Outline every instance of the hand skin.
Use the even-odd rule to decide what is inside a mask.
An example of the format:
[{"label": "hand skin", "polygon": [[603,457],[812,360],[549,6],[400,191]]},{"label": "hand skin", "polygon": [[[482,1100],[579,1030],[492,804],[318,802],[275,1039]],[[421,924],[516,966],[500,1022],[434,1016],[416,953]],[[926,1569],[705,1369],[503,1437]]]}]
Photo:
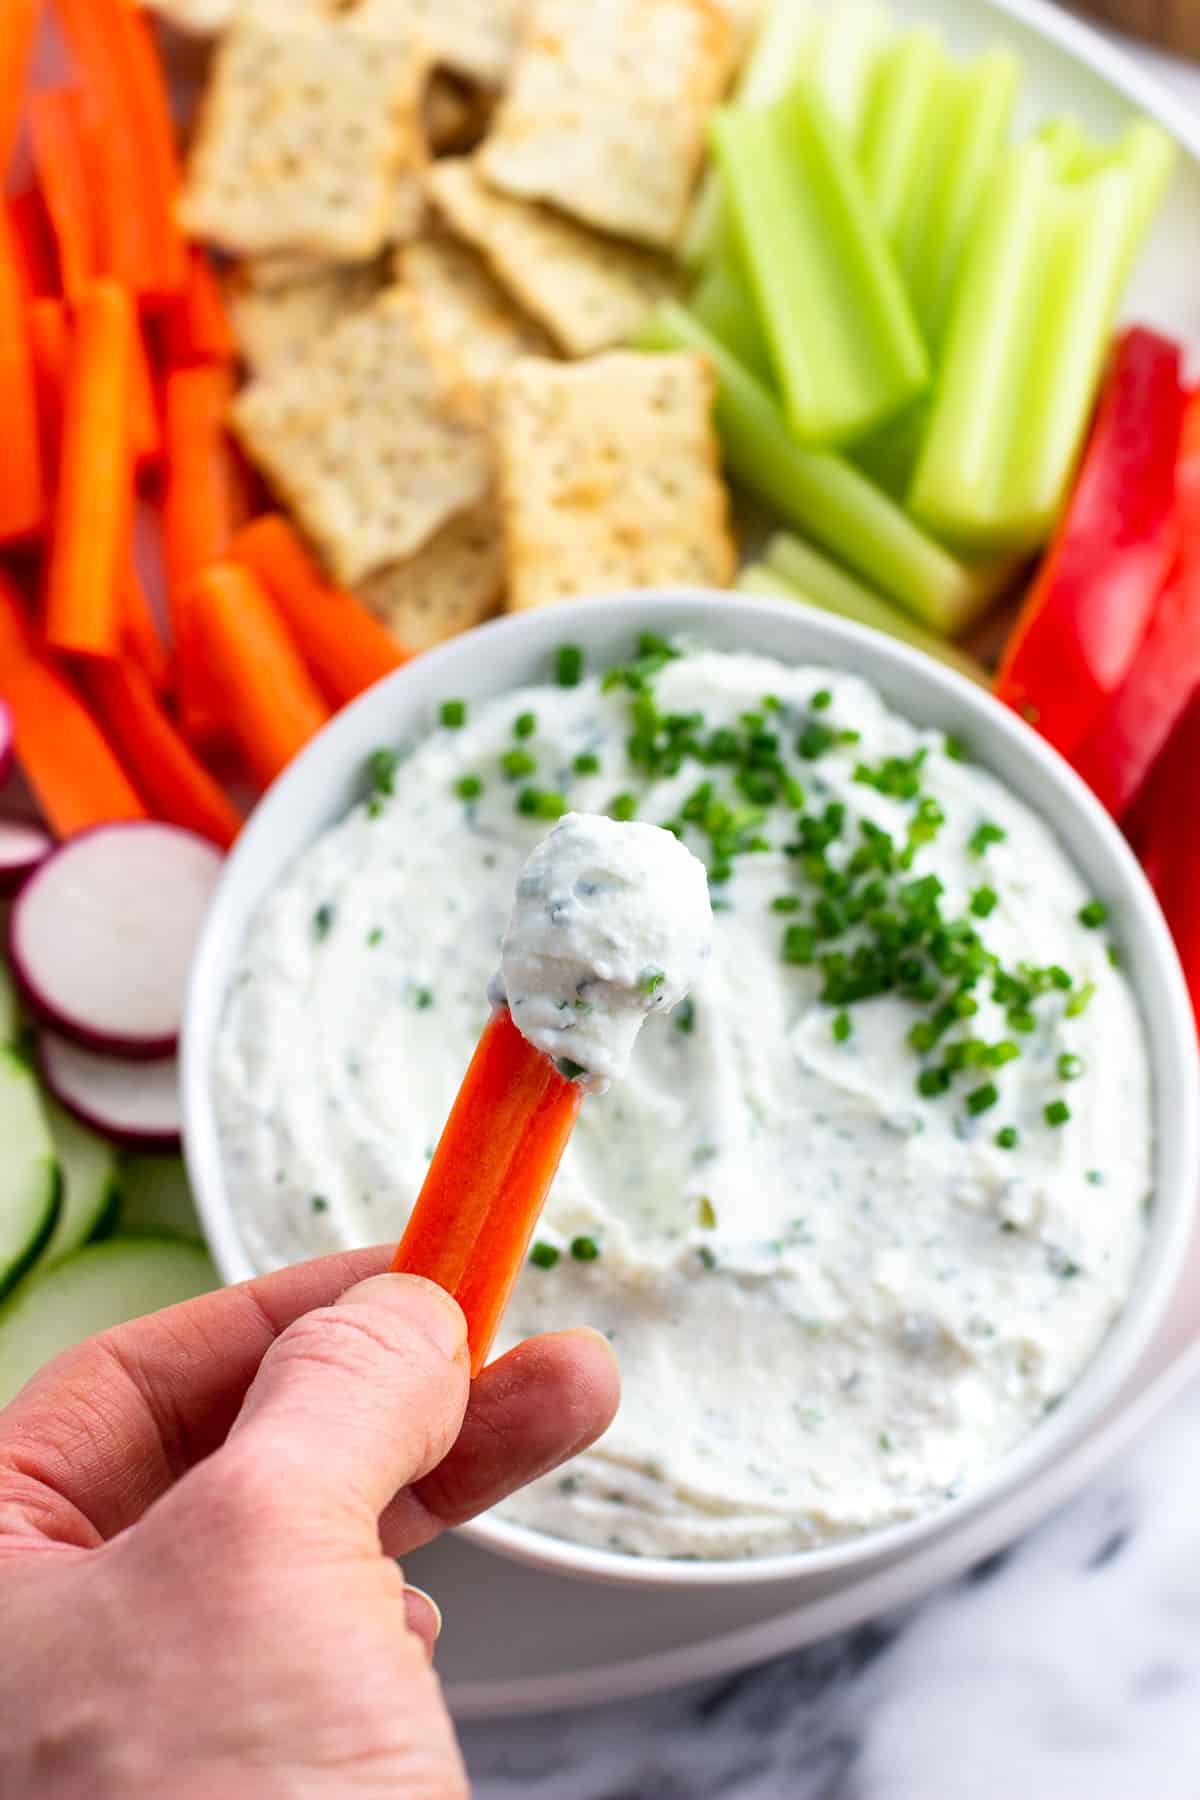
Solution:
[{"label": "hand skin", "polygon": [[619,1397],[616,1365],[604,1339],[589,1331],[557,1334],[523,1343],[469,1384],[464,1317],[455,1303],[430,1283],[386,1271],[386,1250],[326,1258],[167,1311],[103,1335],[49,1364],[0,1415],[0,1785],[4,1800],[360,1800],[462,1800],[468,1785],[430,1656],[437,1618],[392,1562],[584,1448],[610,1423]]}]

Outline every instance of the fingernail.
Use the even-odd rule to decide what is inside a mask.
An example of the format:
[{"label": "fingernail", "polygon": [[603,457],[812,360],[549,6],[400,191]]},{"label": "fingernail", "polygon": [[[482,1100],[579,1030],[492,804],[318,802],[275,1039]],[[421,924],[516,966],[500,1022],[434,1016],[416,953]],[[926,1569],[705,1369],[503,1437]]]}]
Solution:
[{"label": "fingernail", "polygon": [[605,1334],[589,1326],[570,1327],[557,1335],[564,1337],[585,1339],[602,1348],[615,1368],[619,1369],[619,1362],[612,1344]]},{"label": "fingernail", "polygon": [[409,1629],[435,1643],[440,1637],[443,1627],[443,1614],[436,1600],[426,1591],[412,1584],[406,1584],[405,1591],[406,1616]]},{"label": "fingernail", "polygon": [[456,1360],[465,1350],[467,1338],[466,1322],[460,1306],[446,1291],[433,1282],[414,1276],[398,1274],[382,1274],[359,1283],[342,1297],[344,1303],[356,1303],[361,1299],[370,1304],[384,1304],[394,1311],[407,1313],[414,1325],[426,1334],[449,1360]]}]

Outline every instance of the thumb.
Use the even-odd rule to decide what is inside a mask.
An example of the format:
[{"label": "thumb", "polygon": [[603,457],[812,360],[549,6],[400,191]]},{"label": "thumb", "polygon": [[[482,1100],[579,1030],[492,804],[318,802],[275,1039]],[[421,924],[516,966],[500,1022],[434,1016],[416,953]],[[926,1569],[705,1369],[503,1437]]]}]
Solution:
[{"label": "thumb", "polygon": [[408,1275],[380,1275],[352,1287],[334,1305],[312,1311],[292,1323],[275,1341],[260,1365],[222,1454],[245,1457],[286,1492],[303,1493],[307,1505],[344,1514],[348,1506],[360,1512],[374,1539],[378,1517],[398,1491],[440,1464],[459,1434],[468,1399],[469,1369],[466,1322],[457,1303],[436,1284]]}]

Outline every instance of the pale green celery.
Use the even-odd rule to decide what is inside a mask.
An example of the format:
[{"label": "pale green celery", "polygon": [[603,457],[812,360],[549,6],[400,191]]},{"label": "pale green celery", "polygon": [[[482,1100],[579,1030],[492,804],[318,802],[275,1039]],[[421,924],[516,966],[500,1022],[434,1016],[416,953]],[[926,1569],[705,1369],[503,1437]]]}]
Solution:
[{"label": "pale green celery", "polygon": [[903,411],[854,444],[849,451],[852,460],[871,480],[900,503],[905,505],[927,432],[932,402],[927,393]]},{"label": "pale green celery", "polygon": [[779,535],[768,546],[767,561],[745,567],[735,585],[740,592],[800,598],[815,607],[902,641],[947,665],[981,686],[990,687],[990,675],[981,663],[940,636],[925,628],[895,605],[876,594],[794,537]]},{"label": "pale green celery", "polygon": [[723,257],[711,265],[698,284],[689,300],[689,309],[706,329],[719,339],[748,370],[770,388],[774,383],[774,373],[769,349],[761,329],[755,299],[740,269],[732,257]]},{"label": "pale green celery", "polygon": [[660,309],[637,334],[637,346],[650,351],[693,350],[707,355],[717,377],[716,422],[730,474],[780,515],[937,630],[954,636],[977,618],[1010,581],[1010,566],[966,566],[925,533],[899,506],[840,455],[804,448],[794,440],[779,408],[765,388],[683,307],[673,303]]},{"label": "pale green celery", "polygon": [[929,384],[929,360],[893,258],[862,183],[850,143],[821,97],[804,83],[768,111],[724,114],[714,126],[717,155],[724,173],[740,248],[791,423],[798,437],[813,444],[836,444],[861,436],[915,398]]},{"label": "pale green celery", "polygon": [[1171,150],[1150,127],[1129,132],[1112,153],[1093,164],[1092,171],[1063,179],[1064,157],[1083,169],[1082,155],[1062,138],[1028,144],[1008,154],[990,191],[981,225],[968,256],[954,308],[936,403],[910,494],[911,509],[927,526],[963,550],[1029,552],[1046,542],[1061,511],[1083,442],[1105,362],[1120,295],[1170,170]]},{"label": "pale green celery", "polygon": [[941,140],[951,73],[950,62],[937,31],[927,26],[903,35],[881,57],[865,113],[859,155],[865,185],[884,229],[904,267],[903,245],[928,209],[931,188],[943,154]]},{"label": "pale green celery", "polygon": [[[838,0],[823,11],[816,11],[811,0],[774,0],[744,65],[730,101],[733,109],[766,107],[781,99],[796,82],[806,77],[813,80],[837,117],[857,144],[874,68],[891,21],[885,8],[865,0]],[[699,186],[684,242],[683,258],[689,267],[699,268],[721,254],[729,236],[723,182],[719,169],[711,162]]]}]

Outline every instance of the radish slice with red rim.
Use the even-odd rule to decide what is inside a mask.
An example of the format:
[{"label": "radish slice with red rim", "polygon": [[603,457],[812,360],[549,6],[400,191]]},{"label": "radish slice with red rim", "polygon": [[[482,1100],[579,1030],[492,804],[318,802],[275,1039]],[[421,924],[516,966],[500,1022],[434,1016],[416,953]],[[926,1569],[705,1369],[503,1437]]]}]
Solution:
[{"label": "radish slice with red rim", "polygon": [[54,850],[54,840],[37,824],[18,821],[0,821],[0,897],[7,897],[17,892],[31,874]]},{"label": "radish slice with red rim", "polygon": [[11,710],[4,701],[0,698],[0,786],[4,785],[11,771],[15,754],[15,724]]},{"label": "radish slice with red rim", "polygon": [[171,1055],[178,1040],[191,956],[222,866],[222,858],[209,841],[179,827],[144,821],[101,826],[72,838],[52,853],[23,886],[13,909],[9,933],[9,957],[14,975],[30,1006],[58,1031],[88,1047],[120,1058],[153,1059]]},{"label": "radish slice with red rim", "polygon": [[140,1150],[171,1150],[178,1146],[181,1130],[178,1065],[174,1056],[151,1061],[133,1062],[108,1056],[86,1048],[54,1032],[44,1031],[37,1041],[38,1068],[48,1090],[66,1111],[92,1130],[125,1147]]}]

